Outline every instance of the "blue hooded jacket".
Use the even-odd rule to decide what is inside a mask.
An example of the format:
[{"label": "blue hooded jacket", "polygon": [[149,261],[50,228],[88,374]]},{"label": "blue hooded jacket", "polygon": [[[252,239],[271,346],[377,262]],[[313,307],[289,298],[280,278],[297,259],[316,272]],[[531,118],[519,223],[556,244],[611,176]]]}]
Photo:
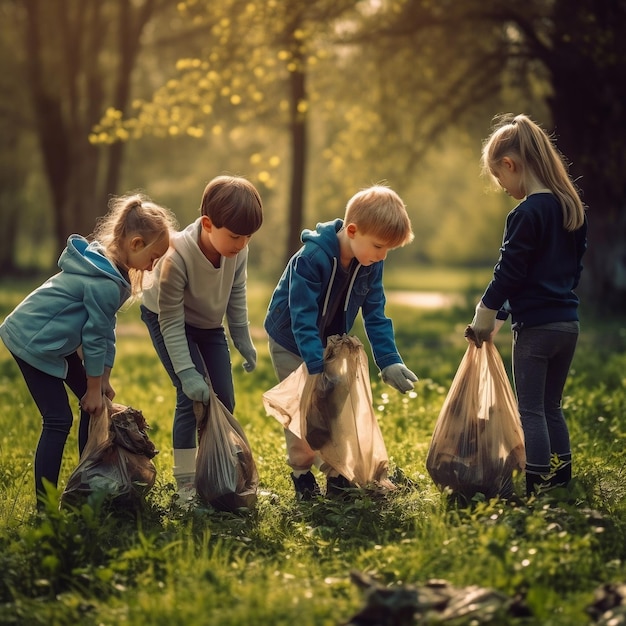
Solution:
[{"label": "blue hooded jacket", "polygon": [[[337,219],[331,222],[319,223],[315,230],[303,230],[301,238],[304,245],[290,260],[272,296],[265,319],[264,326],[269,336],[284,348],[300,356],[305,361],[309,374],[322,373],[324,347],[321,335],[327,313],[334,309],[330,304],[333,285],[340,260],[340,246],[337,234],[343,226],[343,220]],[[347,295],[342,305],[345,333],[349,333],[361,308],[365,328],[376,363],[381,370],[388,365],[402,362],[395,343],[393,325],[384,312],[386,301],[382,283],[383,260],[368,266],[358,265],[350,278]]]},{"label": "blue hooded jacket", "polygon": [[87,376],[102,376],[105,367],[112,367],[115,355],[115,335],[116,313],[130,295],[130,285],[128,281],[104,254],[101,245],[96,242],[90,243],[80,235],[71,235],[58,261],[61,271],[53,276],[26,297],[5,319],[0,328],[0,337],[11,352],[34,367],[53,376],[63,378],[67,377],[67,363],[65,357],[75,352],[81,345]]}]

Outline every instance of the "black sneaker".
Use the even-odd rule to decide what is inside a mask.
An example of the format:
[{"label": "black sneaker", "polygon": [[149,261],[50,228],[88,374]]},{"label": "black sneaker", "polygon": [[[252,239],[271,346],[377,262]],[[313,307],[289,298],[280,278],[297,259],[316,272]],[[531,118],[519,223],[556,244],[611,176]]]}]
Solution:
[{"label": "black sneaker", "polygon": [[311,471],[309,471],[297,477],[292,473],[291,477],[293,481],[296,493],[297,500],[302,501],[308,501],[317,496],[321,496],[321,491],[315,477]]},{"label": "black sneaker", "polygon": [[339,499],[344,498],[348,495],[346,491],[348,489],[354,488],[354,485],[346,478],[342,475],[334,477],[327,477],[326,497]]}]

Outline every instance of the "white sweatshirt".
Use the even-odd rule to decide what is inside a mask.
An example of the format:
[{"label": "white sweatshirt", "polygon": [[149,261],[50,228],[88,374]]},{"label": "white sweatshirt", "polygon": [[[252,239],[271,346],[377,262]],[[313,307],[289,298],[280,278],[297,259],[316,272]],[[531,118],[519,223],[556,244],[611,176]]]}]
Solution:
[{"label": "white sweatshirt", "polygon": [[206,329],[221,328],[225,314],[230,328],[248,325],[246,289],[248,246],[233,258],[221,257],[220,267],[216,268],[205,256],[198,245],[202,219],[198,219],[173,237],[168,251],[155,267],[152,284],[143,291],[143,305],[159,316],[160,327],[175,373],[194,366],[189,351],[185,330],[185,323],[197,328]]}]

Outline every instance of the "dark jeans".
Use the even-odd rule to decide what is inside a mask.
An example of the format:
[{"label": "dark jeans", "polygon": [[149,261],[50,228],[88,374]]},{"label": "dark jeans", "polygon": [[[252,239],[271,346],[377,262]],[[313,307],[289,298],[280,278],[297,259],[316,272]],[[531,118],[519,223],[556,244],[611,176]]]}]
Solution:
[{"label": "dark jeans", "polygon": [[[213,390],[226,408],[233,412],[235,403],[230,354],[225,333],[222,327],[215,329],[199,329],[186,324],[185,328],[191,357],[196,369],[204,376],[208,373]],[[162,335],[157,314],[141,305],[141,317],[147,327],[157,353],[176,389],[176,404],[173,425],[173,449],[195,448],[197,444],[197,435],[196,420],[193,410],[193,401],[183,393],[181,383],[175,372]]]},{"label": "dark jeans", "polygon": [[[42,417],[42,430],[35,454],[34,469],[36,495],[44,494],[43,478],[57,487],[65,444],[73,422],[73,415],[65,384],[80,401],[87,389],[87,380],[82,361],[76,352],[65,358],[68,364],[68,373],[65,380],[45,373],[33,367],[18,357],[13,355],[21,371],[27,386]],[[90,415],[81,409],[78,437],[79,455],[84,448],[87,441]]]},{"label": "dark jeans", "polygon": [[561,402],[563,391],[577,343],[578,333],[530,327],[514,330],[513,341],[513,369],[516,391],[526,446],[526,477],[550,474],[550,458],[555,454],[561,463],[566,465],[571,474],[571,452],[569,432],[561,407]]}]

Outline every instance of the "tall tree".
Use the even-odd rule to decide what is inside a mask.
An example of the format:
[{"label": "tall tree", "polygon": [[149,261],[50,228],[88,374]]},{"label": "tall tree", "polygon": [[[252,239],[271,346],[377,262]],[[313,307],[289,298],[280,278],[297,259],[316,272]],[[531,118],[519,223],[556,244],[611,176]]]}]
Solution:
[{"label": "tall tree", "polygon": [[94,2],[79,0],[25,0],[15,4],[15,26],[22,39],[25,52],[25,87],[29,96],[34,127],[38,139],[54,212],[54,230],[57,247],[61,248],[70,232],[88,233],[93,229],[95,219],[105,211],[109,194],[115,193],[123,159],[124,145],[98,146],[89,142],[89,133],[108,105],[125,112],[131,93],[131,77],[140,49],[142,33],[156,11],[168,5],[167,0],[101,0]]},{"label": "tall tree", "polygon": [[[181,1],[178,6],[204,41],[196,57],[181,59],[178,64],[179,76],[170,80],[149,102],[142,102],[134,118],[124,118],[119,111],[110,110],[95,130],[95,135],[107,141],[151,133],[164,136],[186,133],[200,138],[215,130],[246,128],[254,132],[264,125],[273,127],[275,137],[287,138],[289,170],[286,259],[299,247],[303,217],[309,143],[310,108],[309,77],[325,47],[324,42],[337,20],[349,15],[361,0],[285,0],[281,2],[251,2],[247,0],[228,0],[218,3],[208,0],[190,2]],[[267,146],[267,156],[258,162],[258,184],[267,185],[272,161],[277,162],[275,146]]]},{"label": "tall tree", "polygon": [[345,37],[346,43],[364,49],[365,42],[378,42],[370,49],[369,80],[379,85],[377,101],[363,101],[360,106],[379,112],[381,133],[368,129],[367,143],[374,148],[368,156],[392,155],[397,165],[402,161],[406,172],[413,172],[418,159],[448,127],[476,126],[476,118],[489,105],[495,114],[502,105],[516,112],[540,112],[539,121],[556,135],[558,146],[571,162],[570,173],[577,180],[589,209],[589,242],[583,286],[590,297],[600,308],[604,305],[626,308],[626,177],[625,124],[626,75],[626,0],[467,0],[458,3],[423,0],[390,0],[380,3],[361,28]]},{"label": "tall tree", "polygon": [[[2,215],[2,229],[0,233],[0,274],[14,274],[16,269],[15,262],[20,216],[24,198],[24,189],[28,175],[25,159],[17,157],[23,154],[25,145],[28,141],[23,132],[26,122],[24,118],[25,99],[22,93],[13,91],[12,87],[19,78],[18,69],[9,60],[12,55],[19,54],[18,41],[14,30],[3,29],[0,33],[0,93],[12,95],[1,99],[0,106],[0,203]],[[0,20],[10,20],[13,14],[13,7],[5,3],[0,5]]]},{"label": "tall tree", "polygon": [[[206,37],[201,55],[179,61],[180,76],[158,91],[153,100],[142,104],[135,118],[125,119],[115,110],[103,120],[101,130],[109,136],[136,136],[146,132],[203,134],[223,127],[222,122],[254,131],[262,127],[288,129],[291,141],[288,255],[297,247],[302,220],[306,182],[311,120],[316,123],[315,146],[328,160],[328,176],[314,181],[316,194],[332,175],[346,197],[363,179],[363,173],[391,172],[401,185],[409,185],[426,153],[453,130],[487,135],[490,116],[504,109],[528,112],[556,134],[559,147],[572,162],[571,172],[583,190],[590,217],[590,242],[583,284],[595,302],[626,305],[626,189],[623,175],[626,153],[621,149],[626,133],[623,104],[626,100],[626,41],[620,34],[626,30],[626,0],[465,0],[461,2],[433,2],[429,0],[329,0],[270,2],[239,0],[181,2],[180,6]],[[262,183],[272,176],[266,167],[259,178]],[[324,133],[329,139],[325,146],[319,137]]]}]

